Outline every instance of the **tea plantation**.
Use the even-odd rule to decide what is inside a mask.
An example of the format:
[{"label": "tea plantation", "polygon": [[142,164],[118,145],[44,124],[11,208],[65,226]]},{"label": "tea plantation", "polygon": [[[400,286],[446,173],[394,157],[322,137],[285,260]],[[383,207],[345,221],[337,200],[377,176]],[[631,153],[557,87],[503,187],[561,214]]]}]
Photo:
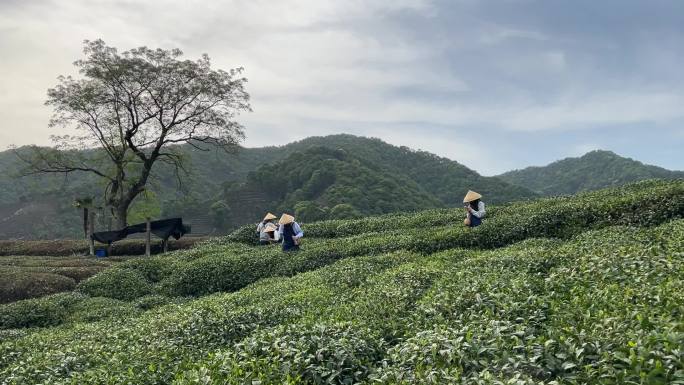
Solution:
[{"label": "tea plantation", "polygon": [[284,254],[276,248],[251,245],[251,228],[239,230],[231,236],[163,256],[122,262],[78,284],[76,291],[0,305],[0,384],[594,384],[684,384],[684,180],[646,182],[569,197],[545,199],[493,207],[482,227],[464,229],[460,210],[435,210],[346,221],[319,222],[305,226],[306,242],[298,254]]}]

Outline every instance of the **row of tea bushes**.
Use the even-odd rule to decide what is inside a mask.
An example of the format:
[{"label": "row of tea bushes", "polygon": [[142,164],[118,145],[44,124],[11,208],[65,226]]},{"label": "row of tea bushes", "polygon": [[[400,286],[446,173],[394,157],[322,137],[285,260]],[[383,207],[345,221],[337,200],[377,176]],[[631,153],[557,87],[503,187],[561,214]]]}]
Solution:
[{"label": "row of tea bushes", "polygon": [[[395,213],[350,220],[330,220],[301,225],[308,238],[339,238],[374,232],[395,232],[407,229],[413,229],[433,227],[441,227],[453,225],[460,226],[465,215],[462,208],[428,210],[412,213]],[[618,187],[583,193],[572,196],[566,196],[511,203],[500,206],[487,206],[487,218],[492,219],[502,215],[510,215],[516,213],[526,215],[543,214],[553,207],[562,206],[569,203],[580,209],[592,211],[594,207],[593,203],[601,201],[611,201],[616,198],[628,204],[630,200],[643,198],[654,192],[654,201],[659,201],[659,195],[670,193],[674,195],[681,194],[683,180],[668,181],[662,180],[649,180]],[[229,241],[255,245],[257,240],[254,225],[248,225],[242,227],[225,238]],[[650,218],[648,211],[644,209],[644,218],[638,220],[642,223],[652,219],[658,224],[661,220]]]},{"label": "row of tea bushes", "polygon": [[7,303],[25,299],[41,297],[46,295],[73,290],[78,283],[95,275],[99,272],[118,262],[118,260],[109,260],[105,261],[82,257],[58,257],[6,256],[0,256],[0,303]]},{"label": "row of tea bushes", "polygon": [[[167,297],[199,296],[222,291],[235,291],[261,279],[276,276],[288,276],[322,267],[341,259],[363,255],[374,255],[401,250],[406,250],[424,254],[455,248],[488,248],[504,246],[531,237],[567,237],[587,230],[617,224],[649,225],[684,215],[684,181],[639,183],[622,188],[596,192],[579,196],[538,201],[535,213],[531,215],[528,210],[504,208],[478,228],[470,229],[458,226],[408,229],[401,234],[368,232],[348,238],[308,240],[302,251],[296,254],[284,254],[276,247],[253,247],[224,239],[205,243],[196,249],[147,259],[138,258],[127,261],[80,284],[77,290],[92,297],[106,297],[129,302],[145,295],[161,295]],[[29,302],[19,305],[30,310],[33,305],[40,314],[44,302]],[[31,321],[24,326],[41,324]],[[65,317],[54,317],[57,323]],[[23,326],[13,322],[11,327]]]},{"label": "row of tea bushes", "polygon": [[314,271],[287,278],[266,278],[235,293],[210,295],[184,304],[166,305],[139,315],[32,331],[5,339],[0,345],[0,376],[7,384],[108,383],[158,384],[162,383],[189,384],[203,383],[320,384],[374,383],[401,384],[482,383],[558,384],[625,383],[678,383],[684,380],[682,341],[684,298],[684,255],[681,248],[684,219],[653,228],[615,227],[582,233],[569,241],[532,239],[504,248],[486,251],[454,249],[427,256],[406,253],[346,259]]},{"label": "row of tea bushes", "polygon": [[478,384],[593,384],[671,384],[684,382],[683,328],[684,324],[684,258],[679,247],[671,249],[657,240],[681,239],[684,234],[684,220],[652,229],[618,227],[588,232],[569,242],[533,240],[495,251],[446,251],[383,273],[373,280],[352,290],[350,302],[341,301],[324,316],[280,325],[253,333],[239,343],[212,353],[180,374],[173,384],[212,383],[308,384],[349,383],[419,384],[467,383]]},{"label": "row of tea bushes", "polygon": [[204,357],[210,350],[232,345],[258,330],[303,319],[317,319],[341,302],[353,288],[361,285],[382,271],[416,260],[417,256],[404,253],[383,256],[350,259],[294,278],[275,278],[264,280],[237,293],[208,296],[185,304],[174,304],[156,308],[137,317],[125,317],[92,323],[69,324],[56,328],[40,330],[3,341],[0,345],[0,376],[9,384],[61,383],[124,383],[147,384],[170,383],[178,370]]},{"label": "row of tea bushes", "polygon": [[[532,237],[556,237],[567,238],[591,229],[620,224],[631,225],[652,225],[684,216],[684,181],[639,183],[622,188],[589,193],[573,197],[550,199],[522,204],[522,208],[506,208],[474,229],[457,226],[413,228],[391,233],[362,232],[358,235],[337,239],[309,240],[298,254],[284,254],[276,247],[251,247],[226,241],[210,242],[190,252],[192,257],[183,257],[182,252],[174,262],[166,258],[164,265],[168,267],[161,279],[144,281],[138,271],[140,267],[129,269],[135,271],[109,270],[81,285],[81,290],[90,295],[129,300],[155,291],[168,296],[198,296],[220,291],[235,291],[257,280],[273,276],[287,276],[319,268],[340,259],[362,255],[375,255],[400,250],[426,254],[453,248],[492,248],[505,246]],[[362,220],[348,223],[369,223]],[[118,282],[127,282],[123,288]]]},{"label": "row of tea bushes", "polygon": [[[462,222],[464,218],[464,209],[433,209],[417,212],[393,213],[359,219],[345,220],[332,220],[320,221],[308,224],[301,224],[307,238],[338,238],[373,232],[386,232],[404,229],[410,229],[430,227],[437,227],[457,224]],[[255,225],[247,225],[241,227],[226,237],[229,241],[255,245],[258,240],[255,233]],[[495,216],[499,208],[495,207],[488,208],[488,217]]]},{"label": "row of tea bushes", "polygon": [[131,302],[104,297],[92,297],[76,292],[65,292],[34,299],[19,301],[0,307],[0,330],[33,327],[50,327],[63,324],[89,322],[93,322],[111,318],[116,319],[138,315],[147,310],[172,302],[176,303],[183,302],[182,298],[170,298],[154,294],[142,296]]},{"label": "row of tea bushes", "polygon": [[[56,257],[72,257],[86,255],[89,250],[89,243],[85,240],[63,239],[56,240],[0,240],[0,257],[5,256],[30,256],[43,257],[47,256]],[[144,255],[146,246],[144,240],[140,239],[129,239],[114,243],[110,251],[110,255],[115,256],[121,256]],[[207,237],[198,237],[188,236],[178,240],[170,239],[166,249],[171,250],[177,250],[188,249],[208,239]],[[162,253],[163,249],[160,242],[153,242],[151,246],[151,251],[153,254]]]}]

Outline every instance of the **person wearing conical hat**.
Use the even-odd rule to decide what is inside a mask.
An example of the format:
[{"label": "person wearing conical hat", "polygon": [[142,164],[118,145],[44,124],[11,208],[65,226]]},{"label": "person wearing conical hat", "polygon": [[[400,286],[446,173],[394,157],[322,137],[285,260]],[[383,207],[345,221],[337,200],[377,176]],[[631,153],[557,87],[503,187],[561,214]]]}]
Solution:
[{"label": "person wearing conical hat", "polygon": [[280,237],[282,240],[282,245],[283,251],[295,251],[299,250],[299,245],[304,234],[299,224],[296,222],[294,217],[288,214],[283,214],[279,221],[279,229]]},{"label": "person wearing conical hat", "polygon": [[475,227],[480,225],[486,213],[485,206],[481,199],[482,195],[476,192],[469,190],[464,198],[464,204],[466,212],[466,217],[464,221],[464,225],[471,227]]},{"label": "person wearing conical hat", "polygon": [[257,226],[256,232],[259,237],[261,236],[262,231],[267,224],[269,223],[273,223],[273,221],[278,218],[273,214],[269,212]]},{"label": "person wearing conical hat", "polygon": [[276,236],[277,227],[273,222],[268,222],[263,228],[260,234],[259,240],[261,245],[268,245],[277,242],[280,236]]}]

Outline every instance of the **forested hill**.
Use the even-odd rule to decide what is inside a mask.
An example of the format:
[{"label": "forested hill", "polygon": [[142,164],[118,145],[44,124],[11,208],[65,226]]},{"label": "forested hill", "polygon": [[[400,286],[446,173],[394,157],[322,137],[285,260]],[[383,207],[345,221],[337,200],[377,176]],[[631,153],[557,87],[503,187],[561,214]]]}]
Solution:
[{"label": "forested hill", "polygon": [[[150,185],[153,194],[152,206],[156,206],[160,217],[182,216],[199,233],[224,233],[239,225],[256,222],[264,210],[298,212],[305,219],[328,217],[346,218],[361,215],[459,205],[466,189],[474,189],[484,194],[492,204],[528,198],[537,195],[526,189],[514,186],[497,178],[483,176],[454,161],[425,152],[390,145],[380,140],[346,135],[310,138],[278,147],[242,148],[232,155],[221,151],[202,152],[190,147],[183,147],[182,152],[188,160],[190,176],[185,178],[182,190],[177,189],[175,175],[162,164],[154,170],[155,177]],[[78,237],[81,224],[78,211],[72,207],[74,199],[86,196],[97,196],[102,188],[101,184],[87,175],[14,177],[20,167],[14,153],[7,151],[0,154],[0,238],[35,238]],[[138,208],[133,207],[130,221],[135,221]],[[106,226],[106,218],[101,218],[100,226]]]},{"label": "forested hill", "polygon": [[553,195],[572,194],[582,191],[596,190],[607,187],[617,186],[636,181],[654,178],[662,178],[667,179],[684,178],[684,171],[671,171],[657,166],[647,165],[633,159],[622,157],[610,151],[596,150],[579,157],[563,159],[542,167],[529,167],[524,169],[507,172],[498,177],[512,184],[526,187],[540,194],[549,196]]},{"label": "forested hill", "polygon": [[[534,195],[527,190],[510,185],[495,178],[485,177],[455,162],[428,153],[392,146],[378,140],[369,140],[345,136],[307,140],[303,142],[320,144],[294,153],[278,163],[261,166],[258,170],[249,174],[245,182],[233,185],[225,190],[223,201],[230,214],[224,217],[233,217],[237,209],[237,217],[255,217],[267,210],[294,212],[296,216],[305,221],[318,220],[326,218],[346,219],[367,215],[460,205],[464,193],[470,188],[479,190],[487,197],[488,201],[496,203],[527,198]],[[248,194],[253,200],[248,204],[230,204],[239,201]]]}]

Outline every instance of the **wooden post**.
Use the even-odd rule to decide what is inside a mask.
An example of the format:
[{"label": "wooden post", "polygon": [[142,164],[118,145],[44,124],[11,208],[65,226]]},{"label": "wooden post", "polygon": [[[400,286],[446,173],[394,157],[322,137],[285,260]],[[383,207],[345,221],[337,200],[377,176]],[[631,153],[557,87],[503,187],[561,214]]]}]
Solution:
[{"label": "wooden post", "polygon": [[95,214],[94,210],[90,210],[88,216],[88,232],[89,250],[89,254],[90,256],[94,256],[94,240],[92,236],[94,232],[94,228]]},{"label": "wooden post", "polygon": [[163,245],[163,252],[166,253],[168,252],[168,238],[166,238],[165,240],[164,238]]},{"label": "wooden post", "polygon": [[145,255],[150,258],[151,252],[151,226],[150,219],[148,216],[146,219],[146,242]]}]

